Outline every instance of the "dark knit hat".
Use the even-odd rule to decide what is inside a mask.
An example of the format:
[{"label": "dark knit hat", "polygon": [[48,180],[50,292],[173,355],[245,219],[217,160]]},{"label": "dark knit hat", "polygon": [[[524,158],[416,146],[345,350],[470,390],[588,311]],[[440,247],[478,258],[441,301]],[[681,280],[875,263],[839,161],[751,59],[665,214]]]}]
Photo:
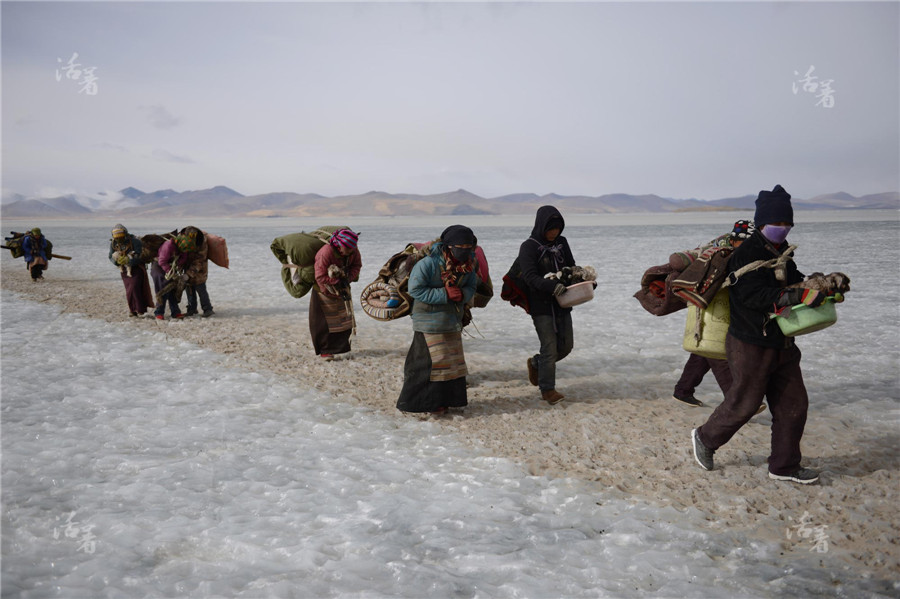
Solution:
[{"label": "dark knit hat", "polygon": [[756,210],[754,220],[757,228],[761,228],[765,225],[780,222],[786,222],[793,225],[793,211],[791,203],[791,195],[780,185],[776,185],[772,191],[760,190],[756,203]]},{"label": "dark knit hat", "polygon": [[476,243],[476,237],[471,229],[462,225],[451,225],[443,231],[440,238],[443,243],[448,246],[455,245],[464,245],[469,244],[474,246]]}]

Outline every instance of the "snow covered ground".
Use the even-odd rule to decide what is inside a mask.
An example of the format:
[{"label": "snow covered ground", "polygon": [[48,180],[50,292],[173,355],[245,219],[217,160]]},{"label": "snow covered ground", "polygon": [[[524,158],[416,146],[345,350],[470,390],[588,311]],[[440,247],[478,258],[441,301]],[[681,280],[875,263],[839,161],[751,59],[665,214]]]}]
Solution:
[{"label": "snow covered ground", "polygon": [[[4,597],[101,597],[210,596],[235,597],[589,597],[828,596],[899,595],[900,586],[849,570],[826,550],[787,560],[777,543],[740,532],[710,530],[704,512],[655,505],[651,498],[606,496],[585,480],[531,476],[522,465],[478,451],[434,422],[400,418],[268,373],[255,372],[234,359],[167,336],[165,329],[124,327],[90,318],[91,305],[75,314],[2,291],[2,592]],[[900,328],[897,305],[900,257],[897,213],[877,221],[799,213],[790,241],[799,245],[797,260],[802,271],[847,272],[853,284],[834,327],[803,339],[804,371],[815,418],[845,420],[896,453],[900,418]],[[726,231],[740,214],[715,215],[569,218],[565,233],[580,264],[594,265],[601,274],[597,300],[576,309],[576,351],[559,375],[578,380],[593,377],[605,397],[667,397],[687,355],[680,348],[683,317],[654,318],[632,298],[644,269]],[[210,268],[210,293],[220,315],[225,297],[240,294],[238,317],[302,305],[283,291],[268,245],[275,236],[325,223],[270,221],[125,224],[139,235],[194,224],[228,238],[232,268]],[[362,231],[363,283],[371,281],[384,260],[408,242],[432,239],[451,221],[471,225],[486,251],[496,286],[531,227],[530,219],[460,218],[456,221],[370,220],[343,223]],[[480,334],[465,343],[472,374],[502,368],[534,342],[530,322],[498,299],[475,315]],[[53,262],[45,286],[61,271],[91,279],[116,279],[105,255],[110,225],[40,225],[69,263]],[[357,310],[361,336],[379,336],[386,347],[405,348],[410,339],[409,322],[377,323]],[[711,375],[699,394],[702,399],[719,395]],[[4,255],[4,276],[13,262]]]}]

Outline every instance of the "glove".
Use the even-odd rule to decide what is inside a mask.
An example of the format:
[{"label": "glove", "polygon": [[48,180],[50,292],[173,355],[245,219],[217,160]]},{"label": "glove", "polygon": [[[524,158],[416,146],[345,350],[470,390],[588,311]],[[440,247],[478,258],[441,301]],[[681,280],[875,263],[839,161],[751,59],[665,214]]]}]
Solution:
[{"label": "glove", "polygon": [[833,294],[829,294],[828,298],[829,297],[831,297],[835,303],[839,303],[843,302],[845,298],[843,294],[839,292],[834,292]]},{"label": "glove", "polygon": [[129,264],[130,260],[130,258],[126,255],[125,254],[118,256],[116,259],[116,263],[121,266],[125,266]]},{"label": "glove", "polygon": [[558,283],[555,287],[553,291],[553,295],[557,297],[565,293],[567,290],[566,286],[560,283]]},{"label": "glove", "polygon": [[802,303],[812,307],[816,307],[824,303],[826,296],[824,293],[809,289],[801,289],[800,300]]},{"label": "glove", "polygon": [[825,300],[825,294],[814,290],[801,288],[791,288],[783,290],[776,303],[776,307],[782,307],[793,306],[801,304],[809,305],[811,307],[815,307],[821,305]]},{"label": "glove", "polygon": [[445,288],[447,292],[448,300],[455,302],[462,302],[463,298],[462,290],[458,287],[449,285],[446,285]]}]

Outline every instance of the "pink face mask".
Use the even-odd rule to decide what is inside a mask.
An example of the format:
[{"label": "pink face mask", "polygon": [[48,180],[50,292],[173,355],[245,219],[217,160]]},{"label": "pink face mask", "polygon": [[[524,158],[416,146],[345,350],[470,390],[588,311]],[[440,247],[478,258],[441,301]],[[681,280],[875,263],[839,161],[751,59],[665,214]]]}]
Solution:
[{"label": "pink face mask", "polygon": [[764,237],[773,244],[778,245],[784,242],[788,234],[793,227],[789,225],[785,226],[769,225],[767,224],[762,227],[761,231]]}]

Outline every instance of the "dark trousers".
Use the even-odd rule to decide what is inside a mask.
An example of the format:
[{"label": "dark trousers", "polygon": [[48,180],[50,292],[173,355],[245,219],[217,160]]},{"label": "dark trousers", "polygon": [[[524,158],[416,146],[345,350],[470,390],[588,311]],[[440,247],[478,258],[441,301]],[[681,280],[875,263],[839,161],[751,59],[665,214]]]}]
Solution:
[{"label": "dark trousers", "polygon": [[570,310],[561,310],[554,315],[532,315],[533,323],[540,342],[540,353],[532,357],[532,362],[538,371],[539,389],[543,391],[555,389],[556,363],[571,353],[574,344],[572,319]]},{"label": "dark trousers", "polygon": [[801,353],[795,344],[785,349],[769,348],[745,343],[728,334],[726,341],[726,353],[733,377],[733,384],[726,393],[724,401],[698,430],[699,439],[706,447],[715,450],[725,444],[753,416],[765,397],[772,415],[771,453],[768,459],[770,472],[780,475],[790,475],[799,468],[801,459],[800,443],[807,419],[808,399],[800,367]]},{"label": "dark trousers", "polygon": [[191,312],[196,312],[197,308],[198,296],[199,296],[200,307],[204,312],[213,310],[205,282],[195,285],[186,287],[187,297],[187,309]]},{"label": "dark trousers", "polygon": [[711,359],[692,353],[684,367],[682,374],[675,386],[674,394],[679,397],[688,397],[692,396],[696,388],[701,382],[707,372],[712,370],[717,382],[723,393],[727,393],[733,380],[728,360]]},{"label": "dark trousers", "polygon": [[[170,313],[173,318],[181,313],[174,291],[170,291],[161,297],[162,302],[156,305],[154,312],[155,316],[164,315],[166,306],[170,306]],[[157,262],[153,262],[151,268],[151,275],[157,294],[164,288],[167,282],[165,278],[166,273],[158,264]]]},{"label": "dark trousers", "polygon": [[43,272],[45,268],[45,264],[30,264],[29,269],[31,278],[35,280],[42,278]]}]

